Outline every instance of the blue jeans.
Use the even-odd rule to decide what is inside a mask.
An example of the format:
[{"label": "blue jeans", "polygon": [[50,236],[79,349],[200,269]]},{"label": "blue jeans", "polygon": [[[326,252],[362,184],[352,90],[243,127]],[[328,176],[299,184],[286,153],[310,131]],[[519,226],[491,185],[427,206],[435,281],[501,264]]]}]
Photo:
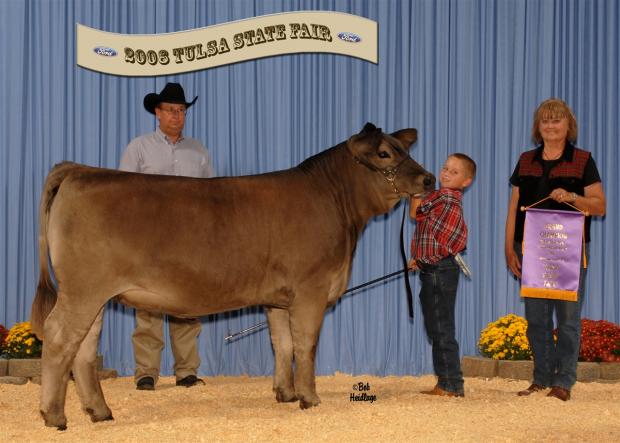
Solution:
[{"label": "blue jeans", "polygon": [[437,385],[444,390],[460,394],[464,393],[464,382],[460,365],[459,352],[459,346],[455,336],[455,305],[459,276],[459,268],[453,257],[449,257],[433,265],[422,266],[420,270],[421,289],[419,294],[424,320],[425,329],[432,345],[432,352],[434,371],[438,378]]},{"label": "blue jeans", "polygon": [[[533,383],[545,386],[556,386],[570,390],[576,381],[577,365],[580,346],[581,324],[581,312],[584,296],[584,287],[586,272],[582,265],[578,291],[578,298],[577,302],[537,298],[524,298],[525,306],[525,313],[528,324],[527,334],[534,360],[534,372]],[[553,319],[554,309],[556,313],[558,341],[554,343],[553,334],[554,324]],[[515,250],[522,262],[521,245],[515,244]],[[589,256],[589,245],[586,245],[586,255]]]}]

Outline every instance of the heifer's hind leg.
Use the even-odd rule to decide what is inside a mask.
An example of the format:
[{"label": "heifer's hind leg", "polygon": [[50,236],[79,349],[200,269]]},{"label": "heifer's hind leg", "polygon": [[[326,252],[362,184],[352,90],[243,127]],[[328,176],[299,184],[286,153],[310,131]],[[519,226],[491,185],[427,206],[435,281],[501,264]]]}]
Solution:
[{"label": "heifer's hind leg", "polygon": [[87,333],[97,313],[97,309],[93,309],[90,315],[85,306],[70,307],[63,294],[59,293],[58,301],[44,323],[44,338],[41,369],[41,390],[40,411],[47,427],[56,427],[60,430],[66,429],[66,420],[64,409],[67,386],[70,375],[70,369],[81,342]]},{"label": "heifer's hind leg", "polygon": [[295,371],[294,382],[296,395],[300,402],[300,408],[305,409],[320,404],[320,399],[316,393],[315,378],[315,359],[317,342],[324,314],[325,305],[315,300],[304,305],[301,303],[290,309],[290,324],[293,341],[295,364]]},{"label": "heifer's hind leg", "polygon": [[293,343],[290,329],[289,314],[287,310],[276,308],[265,308],[269,324],[272,345],[274,350],[275,364],[273,387],[278,402],[291,402],[297,400],[293,383],[293,372],[292,368],[293,354]]},{"label": "heifer's hind leg", "polygon": [[77,389],[82,405],[83,410],[90,415],[91,420],[95,422],[113,419],[111,411],[105,401],[97,373],[97,347],[103,319],[103,307],[97,316],[85,338],[82,342],[76,355],[73,365],[73,373]]}]

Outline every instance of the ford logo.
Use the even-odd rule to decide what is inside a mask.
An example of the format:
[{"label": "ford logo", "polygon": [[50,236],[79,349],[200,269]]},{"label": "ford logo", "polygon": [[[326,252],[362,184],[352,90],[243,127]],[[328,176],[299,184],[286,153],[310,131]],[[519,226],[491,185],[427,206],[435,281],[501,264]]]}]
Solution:
[{"label": "ford logo", "polygon": [[96,54],[107,57],[113,57],[117,55],[117,51],[112,48],[105,47],[101,46],[97,47],[96,46],[93,50]]},{"label": "ford logo", "polygon": [[344,41],[348,42],[357,43],[361,41],[361,37],[354,33],[350,32],[340,32],[337,37]]}]

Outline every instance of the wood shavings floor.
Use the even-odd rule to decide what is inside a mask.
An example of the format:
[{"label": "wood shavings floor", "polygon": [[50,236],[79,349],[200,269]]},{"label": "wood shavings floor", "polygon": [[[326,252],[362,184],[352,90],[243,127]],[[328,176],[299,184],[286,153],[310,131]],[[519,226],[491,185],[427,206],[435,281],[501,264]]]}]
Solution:
[{"label": "wood shavings floor", "polygon": [[[493,379],[465,378],[465,398],[440,398],[423,395],[420,391],[432,388],[435,382],[434,376],[410,377],[385,377],[337,375],[317,377],[317,391],[323,402],[318,407],[302,411],[296,403],[278,404],[272,394],[270,377],[206,377],[207,385],[188,388],[174,387],[174,377],[162,377],[155,391],[136,391],[131,377],[103,380],[101,386],[116,420],[95,424],[81,411],[75,388],[71,382],[68,390],[66,411],[69,427],[64,433],[44,426],[38,411],[40,386],[30,383],[26,385],[0,385],[0,442],[52,441],[73,442],[208,442],[217,441],[244,442],[273,441],[368,442],[372,441],[469,442],[605,442],[620,441],[620,383],[577,383],[572,392],[572,399],[565,403],[541,393],[517,398],[516,392],[527,387],[528,382]],[[369,389],[360,391],[360,383]]]}]

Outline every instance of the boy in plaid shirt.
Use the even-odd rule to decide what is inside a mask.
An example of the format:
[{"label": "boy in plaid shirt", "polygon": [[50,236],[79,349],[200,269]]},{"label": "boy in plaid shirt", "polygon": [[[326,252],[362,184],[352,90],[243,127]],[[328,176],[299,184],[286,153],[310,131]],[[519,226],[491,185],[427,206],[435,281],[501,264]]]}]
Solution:
[{"label": "boy in plaid shirt", "polygon": [[464,189],[472,183],[476,172],[476,163],[465,154],[456,153],[449,156],[443,166],[439,178],[441,188],[428,194],[423,200],[411,199],[411,216],[417,223],[411,246],[411,256],[409,268],[420,271],[421,288],[419,295],[423,312],[425,328],[432,345],[433,366],[438,379],[436,386],[431,391],[423,391],[424,394],[454,397],[464,397],[464,383],[460,365],[458,343],[455,338],[455,323],[454,314],[459,275],[459,269],[454,256],[465,249],[467,240],[467,227],[464,221],[461,202]]}]

